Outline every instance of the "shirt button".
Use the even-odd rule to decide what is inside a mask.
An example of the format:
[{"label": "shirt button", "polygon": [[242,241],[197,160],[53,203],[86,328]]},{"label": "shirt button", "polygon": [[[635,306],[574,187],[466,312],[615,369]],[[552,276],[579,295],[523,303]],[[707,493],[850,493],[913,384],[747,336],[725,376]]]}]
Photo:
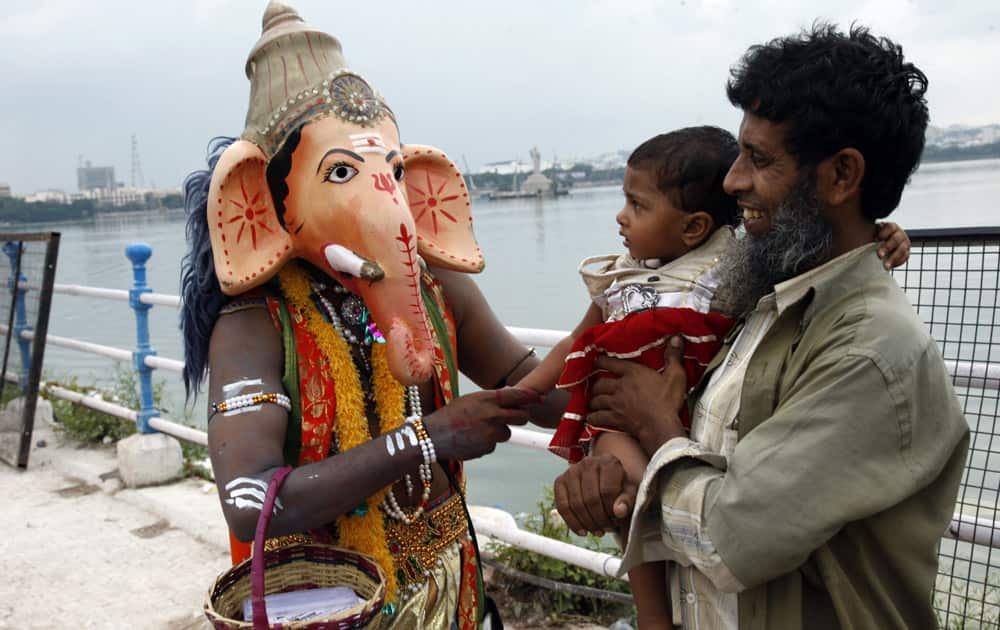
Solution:
[{"label": "shirt button", "polygon": [[696,603],[696,594],[690,592],[686,594],[686,601],[687,603],[692,605]]}]

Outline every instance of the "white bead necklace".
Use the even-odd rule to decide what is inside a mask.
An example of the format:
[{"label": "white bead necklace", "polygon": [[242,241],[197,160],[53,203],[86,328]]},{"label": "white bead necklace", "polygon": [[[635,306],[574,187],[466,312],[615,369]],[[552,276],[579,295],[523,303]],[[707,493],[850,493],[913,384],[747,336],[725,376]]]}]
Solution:
[{"label": "white bead necklace", "polygon": [[[433,443],[429,439],[418,441],[424,461],[418,466],[418,474],[423,486],[420,502],[409,516],[400,506],[391,487],[382,502],[382,508],[388,515],[409,525],[423,514],[430,498],[431,484],[433,478],[432,465],[437,459]],[[355,334],[343,323],[332,304],[323,294],[326,285],[315,283],[313,289],[336,332],[347,342],[354,345],[371,345],[371,339],[359,340]],[[422,418],[422,405],[418,386],[412,385],[407,388],[407,403],[410,410],[405,422],[411,423]],[[413,496],[414,486],[411,475],[405,474],[404,480],[408,496]],[[351,293],[345,288],[336,283],[332,289],[338,293]]]}]

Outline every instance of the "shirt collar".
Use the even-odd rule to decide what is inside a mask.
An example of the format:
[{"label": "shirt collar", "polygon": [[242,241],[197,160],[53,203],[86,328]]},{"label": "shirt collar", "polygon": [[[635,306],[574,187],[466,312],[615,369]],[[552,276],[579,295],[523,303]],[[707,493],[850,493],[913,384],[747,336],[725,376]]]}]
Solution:
[{"label": "shirt collar", "polygon": [[758,305],[758,309],[765,308],[770,304],[772,300],[779,316],[785,312],[788,308],[806,297],[810,290],[835,278],[849,267],[858,258],[876,249],[879,243],[872,243],[863,245],[847,252],[819,266],[797,276],[776,285],[774,292],[762,298]]}]

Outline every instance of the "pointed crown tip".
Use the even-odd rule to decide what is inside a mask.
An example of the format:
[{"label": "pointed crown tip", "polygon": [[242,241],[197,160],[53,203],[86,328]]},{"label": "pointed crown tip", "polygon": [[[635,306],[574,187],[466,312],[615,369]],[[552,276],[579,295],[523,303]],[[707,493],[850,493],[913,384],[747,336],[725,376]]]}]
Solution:
[{"label": "pointed crown tip", "polygon": [[266,33],[276,28],[280,25],[295,22],[304,23],[304,21],[295,9],[287,4],[274,0],[270,0],[265,10],[262,20],[262,33]]}]

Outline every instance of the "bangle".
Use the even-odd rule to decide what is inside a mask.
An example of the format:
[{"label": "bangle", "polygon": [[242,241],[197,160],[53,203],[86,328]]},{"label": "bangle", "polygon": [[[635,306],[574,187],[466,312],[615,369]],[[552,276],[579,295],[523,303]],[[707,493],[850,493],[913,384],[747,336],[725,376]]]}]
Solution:
[{"label": "bangle", "polygon": [[209,421],[217,413],[223,413],[232,412],[266,403],[275,404],[289,412],[291,411],[291,404],[290,399],[287,395],[278,393],[268,393],[258,392],[253,394],[244,394],[226,399],[219,403],[213,403],[211,406],[212,412],[209,417]]},{"label": "bangle", "polygon": [[529,347],[528,352],[510,368],[510,369],[497,383],[492,389],[499,389],[507,385],[507,382],[510,377],[528,358],[535,355],[536,351],[535,347]]}]

